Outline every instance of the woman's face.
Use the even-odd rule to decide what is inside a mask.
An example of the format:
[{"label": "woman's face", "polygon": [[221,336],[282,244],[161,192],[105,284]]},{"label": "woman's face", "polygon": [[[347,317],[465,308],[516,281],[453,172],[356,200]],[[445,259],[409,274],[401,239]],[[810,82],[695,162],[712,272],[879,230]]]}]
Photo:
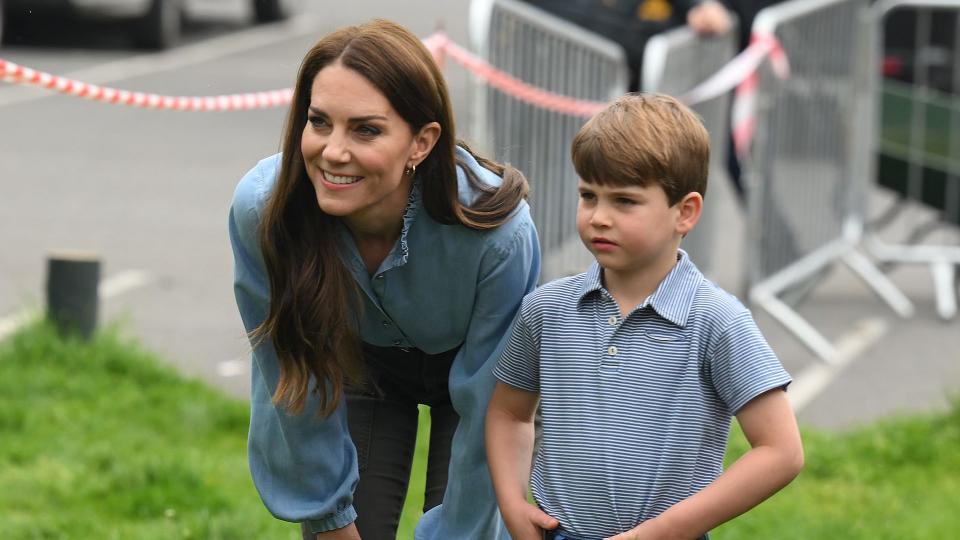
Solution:
[{"label": "woman's face", "polygon": [[413,176],[404,172],[409,165],[418,164],[429,152],[435,139],[424,141],[423,132],[415,134],[382,93],[360,74],[336,62],[320,70],[313,81],[307,122],[302,133],[301,148],[307,173],[314,187],[320,208],[328,214],[346,218],[357,223],[375,223],[382,218],[393,218],[405,208]]}]

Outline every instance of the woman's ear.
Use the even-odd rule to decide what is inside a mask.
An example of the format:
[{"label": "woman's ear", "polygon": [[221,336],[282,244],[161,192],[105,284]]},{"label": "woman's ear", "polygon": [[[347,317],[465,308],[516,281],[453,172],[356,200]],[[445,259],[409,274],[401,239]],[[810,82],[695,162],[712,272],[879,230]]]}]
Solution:
[{"label": "woman's ear", "polygon": [[414,136],[412,145],[413,151],[409,159],[411,165],[417,165],[427,157],[439,139],[441,132],[441,125],[437,122],[429,122],[422,127]]},{"label": "woman's ear", "polygon": [[690,192],[677,203],[677,207],[679,211],[676,226],[677,233],[683,236],[687,235],[696,225],[701,215],[703,206],[703,198],[701,194],[696,192]]}]

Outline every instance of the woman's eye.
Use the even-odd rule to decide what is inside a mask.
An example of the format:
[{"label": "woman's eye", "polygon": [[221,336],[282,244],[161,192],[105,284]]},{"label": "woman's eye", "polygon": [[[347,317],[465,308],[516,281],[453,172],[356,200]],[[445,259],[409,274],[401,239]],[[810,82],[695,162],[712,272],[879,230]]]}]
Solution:
[{"label": "woman's eye", "polygon": [[317,116],[309,116],[308,121],[315,127],[322,127],[326,125],[326,122],[324,118]]},{"label": "woman's eye", "polygon": [[360,135],[368,137],[372,137],[380,134],[381,132],[380,130],[372,126],[362,125],[357,128],[357,131]]}]

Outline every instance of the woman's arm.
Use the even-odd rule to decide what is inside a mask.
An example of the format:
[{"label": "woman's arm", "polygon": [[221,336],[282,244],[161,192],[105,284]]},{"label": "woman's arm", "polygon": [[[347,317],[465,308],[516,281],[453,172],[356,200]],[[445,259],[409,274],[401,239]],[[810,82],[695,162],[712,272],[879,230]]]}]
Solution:
[{"label": "woman's arm", "polygon": [[[352,491],[358,479],[355,449],[349,437],[343,401],[330,418],[320,419],[313,414],[317,406],[316,399],[308,400],[303,415],[291,416],[271,401],[279,377],[279,368],[272,345],[268,339],[253,350],[250,429],[248,443],[249,463],[254,482],[265,505],[275,517],[292,522],[306,522],[314,532],[345,528],[357,518],[352,505]],[[242,179],[236,190],[230,211],[229,232],[235,263],[235,295],[243,324],[248,332],[259,326],[266,316],[269,303],[269,288],[258,240],[259,210],[279,166],[279,160],[275,157],[263,161]]]},{"label": "woman's arm", "polygon": [[559,525],[558,521],[527,501],[527,497],[534,443],[534,417],[538,401],[538,393],[516,388],[498,381],[488,407],[486,419],[486,446],[489,465],[498,503],[513,540],[541,540],[544,529],[554,529]]},{"label": "woman's arm", "polygon": [[477,539],[494,540],[507,537],[499,515],[487,464],[484,445],[484,418],[495,380],[492,373],[515,315],[525,294],[533,290],[539,277],[540,267],[539,242],[527,208],[524,204],[515,216],[497,231],[499,241],[487,246],[482,260],[472,313],[464,341],[451,367],[449,383],[451,400],[460,420],[452,445],[448,484],[443,504],[427,512],[420,521],[415,536],[419,540]]},{"label": "woman's arm", "polygon": [[794,414],[784,391],[778,388],[766,392],[749,401],[736,416],[743,432],[752,447],[714,481],[700,492],[676,504],[659,516],[625,533],[615,536],[610,540],[685,539],[697,538],[711,529],[753,508],[785,486],[799,474],[804,462],[802,445]]}]

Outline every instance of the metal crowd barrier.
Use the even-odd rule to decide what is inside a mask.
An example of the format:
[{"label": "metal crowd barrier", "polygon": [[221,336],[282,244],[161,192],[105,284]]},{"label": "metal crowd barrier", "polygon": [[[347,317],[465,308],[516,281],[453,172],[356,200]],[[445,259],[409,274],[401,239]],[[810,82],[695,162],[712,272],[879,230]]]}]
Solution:
[{"label": "metal crowd barrier", "polygon": [[[574,223],[578,198],[577,177],[571,161],[570,146],[574,136],[586,120],[524,103],[497,90],[478,84],[481,88],[474,100],[475,142],[498,160],[511,163],[526,175],[531,185],[530,203],[534,220],[538,228],[543,252],[543,270],[541,277],[544,281],[584,271],[592,259],[579,240]],[[470,6],[471,37],[475,51],[492,65],[529,84],[564,96],[593,101],[609,101],[626,92],[628,76],[624,52],[617,44],[525,3],[513,0],[474,0]]]},{"label": "metal crowd barrier", "polygon": [[751,302],[767,312],[792,332],[825,363],[836,359],[836,351],[832,343],[784,300],[784,294],[800,285],[814,283],[823,271],[842,261],[901,316],[912,315],[913,305],[858,248],[863,240],[865,200],[867,196],[865,149],[869,144],[861,130],[864,120],[869,114],[869,93],[866,83],[872,65],[864,61],[871,48],[867,2],[856,0],[795,0],[764,9],[756,17],[752,31],[756,35],[774,35],[782,46],[790,63],[789,79],[778,79],[767,62],[760,67],[756,98],[756,120],[754,136],[746,166],[749,193],[747,238],[749,294]]},{"label": "metal crowd barrier", "polygon": [[[738,28],[735,23],[725,34],[708,37],[701,37],[688,27],[680,27],[654,36],[648,41],[644,51],[642,85],[643,91],[658,92],[680,96],[705,80],[733,58],[737,53]],[[730,136],[729,106],[731,97],[729,92],[708,101],[691,105],[692,109],[699,114],[710,136],[711,151],[710,170],[707,190],[709,199],[710,186],[727,181],[726,162]],[[714,205],[708,202],[697,226],[683,241],[682,247],[687,251],[700,269],[708,276],[714,274],[714,255],[716,222]]]},{"label": "metal crowd barrier", "polygon": [[[953,318],[957,311],[956,267],[960,264],[960,247],[957,227],[960,223],[960,38],[957,34],[960,23],[960,0],[889,0],[874,4],[872,11],[875,32],[872,65],[876,67],[869,81],[876,103],[872,120],[878,126],[869,132],[874,145],[868,151],[879,173],[868,177],[877,179],[879,184],[900,194],[903,201],[917,203],[936,214],[935,225],[952,233],[952,238],[941,238],[941,244],[888,244],[880,239],[878,227],[868,233],[865,245],[871,254],[885,262],[929,265],[933,277],[938,314],[945,319]],[[883,78],[880,72],[882,54],[888,54],[891,60],[898,60],[903,69],[899,77]],[[889,45],[903,47],[902,51],[884,51],[888,42],[900,41]],[[886,30],[896,24],[896,32]]]}]

